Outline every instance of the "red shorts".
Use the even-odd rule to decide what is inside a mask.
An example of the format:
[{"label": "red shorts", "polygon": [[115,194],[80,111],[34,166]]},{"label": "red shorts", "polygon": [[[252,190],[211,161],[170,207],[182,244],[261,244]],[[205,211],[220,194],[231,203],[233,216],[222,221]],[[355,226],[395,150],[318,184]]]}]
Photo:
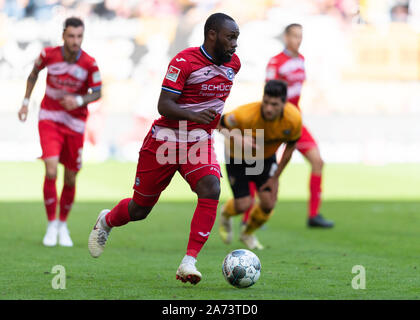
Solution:
[{"label": "red shorts", "polygon": [[158,140],[152,137],[152,130],[150,130],[143,143],[139,156],[135,181],[133,188],[134,190],[133,200],[138,204],[142,206],[153,206],[158,200],[161,193],[169,184],[177,170],[187,182],[193,191],[198,181],[205,176],[209,175],[213,175],[220,179],[221,175],[221,171],[213,148],[211,139],[195,143],[182,144],[175,142],[170,142]]},{"label": "red shorts", "polygon": [[41,120],[38,124],[41,148],[42,148],[42,154],[41,159],[44,159],[54,157],[59,157],[59,161],[67,168],[74,171],[79,171],[81,167],[82,153],[83,148],[84,136],[81,134],[73,132],[68,129],[61,124],[47,120]]},{"label": "red shorts", "polygon": [[307,153],[310,150],[318,147],[316,142],[312,135],[311,134],[305,126],[302,126],[302,133],[300,138],[297,142],[296,149],[303,154]]}]

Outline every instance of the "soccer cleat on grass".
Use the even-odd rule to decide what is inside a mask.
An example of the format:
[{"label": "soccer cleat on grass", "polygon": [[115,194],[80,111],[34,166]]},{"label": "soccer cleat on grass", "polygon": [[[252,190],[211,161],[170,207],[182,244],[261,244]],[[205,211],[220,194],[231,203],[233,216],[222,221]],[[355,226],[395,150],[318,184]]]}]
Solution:
[{"label": "soccer cleat on grass", "polygon": [[223,242],[227,244],[231,243],[233,237],[232,218],[230,217],[226,217],[223,213],[223,208],[220,217],[219,234]]},{"label": "soccer cleat on grass", "polygon": [[308,227],[315,227],[328,228],[332,228],[334,225],[335,224],[331,221],[324,219],[322,215],[320,214],[319,214],[314,217],[308,219]]},{"label": "soccer cleat on grass", "polygon": [[70,237],[70,233],[68,229],[67,224],[66,222],[62,222],[60,221],[58,225],[58,242],[60,246],[68,247],[72,247],[73,245],[73,243]]},{"label": "soccer cleat on grass", "polygon": [[49,247],[56,246],[57,242],[58,230],[58,221],[56,220],[52,221],[51,220],[48,224],[46,233],[43,239],[43,245]]},{"label": "soccer cleat on grass", "polygon": [[264,248],[264,246],[258,241],[257,237],[253,234],[247,234],[243,232],[242,232],[240,236],[240,240],[251,250],[257,249],[258,250],[263,250]]},{"label": "soccer cleat on grass", "polygon": [[92,257],[96,258],[100,256],[104,249],[105,244],[109,235],[111,228],[107,226],[104,217],[110,210],[106,209],[101,211],[95,224],[94,227],[89,236],[88,245],[89,251]]},{"label": "soccer cleat on grass", "polygon": [[196,284],[201,280],[202,276],[200,272],[197,269],[195,265],[196,259],[192,257],[189,256],[185,256],[180,265],[176,273],[176,280],[180,280],[184,283],[189,282],[192,284]]}]

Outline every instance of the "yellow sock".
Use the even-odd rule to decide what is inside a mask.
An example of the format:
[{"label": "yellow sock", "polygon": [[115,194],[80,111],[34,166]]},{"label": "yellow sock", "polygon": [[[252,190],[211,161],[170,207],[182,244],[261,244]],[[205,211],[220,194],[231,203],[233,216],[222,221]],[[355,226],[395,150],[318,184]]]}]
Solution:
[{"label": "yellow sock", "polygon": [[240,213],[235,210],[234,199],[229,199],[225,204],[223,208],[222,214],[228,217],[231,217],[240,214]]},{"label": "yellow sock", "polygon": [[259,204],[254,204],[254,205],[250,213],[250,214],[246,227],[244,231],[245,234],[251,234],[269,220],[270,216],[272,215],[273,211],[266,213],[260,208]]}]

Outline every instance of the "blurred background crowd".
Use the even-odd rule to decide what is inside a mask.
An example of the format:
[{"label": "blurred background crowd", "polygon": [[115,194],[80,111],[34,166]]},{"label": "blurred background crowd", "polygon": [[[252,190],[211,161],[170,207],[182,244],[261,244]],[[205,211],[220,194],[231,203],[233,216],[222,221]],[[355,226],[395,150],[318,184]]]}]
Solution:
[{"label": "blurred background crowd", "polygon": [[[203,42],[203,23],[212,12],[225,12],[237,21],[241,31],[237,53],[243,64],[226,104],[226,110],[261,98],[266,66],[268,59],[283,50],[282,31],[287,24],[296,22],[303,25],[304,35],[301,51],[306,59],[307,80],[304,86],[301,102],[304,120],[318,141],[324,158],[328,162],[361,162],[371,164],[420,161],[420,87],[420,0],[205,0],[201,1],[185,0],[0,0],[0,89],[2,93],[0,112],[0,160],[32,160],[40,155],[37,131],[37,113],[45,88],[45,72],[43,72],[32,95],[28,123],[20,124],[16,116],[24,94],[26,79],[43,46],[61,45],[62,24],[68,16],[78,16],[85,20],[86,27],[83,49],[96,58],[103,78],[103,99],[91,105],[84,157],[88,160],[114,159],[136,161],[142,140],[151,123],[158,115],[156,107],[161,85],[169,60],[179,51],[190,46],[199,46]],[[303,161],[296,153],[293,161]]]}]

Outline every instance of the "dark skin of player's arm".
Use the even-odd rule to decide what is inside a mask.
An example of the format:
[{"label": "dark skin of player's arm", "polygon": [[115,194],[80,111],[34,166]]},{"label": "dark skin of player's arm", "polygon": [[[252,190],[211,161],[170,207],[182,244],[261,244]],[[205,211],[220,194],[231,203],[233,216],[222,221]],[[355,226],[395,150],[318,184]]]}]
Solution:
[{"label": "dark skin of player's arm", "polygon": [[278,164],[278,167],[273,176],[268,179],[260,188],[258,191],[260,200],[261,208],[264,212],[269,213],[274,207],[277,200],[278,186],[279,182],[279,178],[284,169],[289,162],[296,147],[296,141],[288,142],[281,158]]},{"label": "dark skin of player's arm", "polygon": [[[202,124],[208,124],[214,120],[218,113],[213,109],[208,109],[198,112],[194,112],[180,108],[177,102],[180,95],[162,90],[158,102],[158,110],[161,115],[174,120],[187,120]],[[220,180],[215,176],[209,175],[200,179],[197,183],[194,192],[197,194],[198,198],[207,199],[213,199],[218,200],[220,193]],[[154,207],[144,207],[131,200],[128,206],[128,210],[132,221],[145,219],[152,209]]]},{"label": "dark skin of player's arm", "polygon": [[[37,81],[39,72],[40,70],[34,65],[33,69],[32,70],[27,79],[27,82],[25,94],[25,98],[29,99],[33,90],[34,87]],[[20,111],[19,109],[18,116],[20,121],[25,122],[27,118],[28,110],[28,106],[22,105]]]}]

